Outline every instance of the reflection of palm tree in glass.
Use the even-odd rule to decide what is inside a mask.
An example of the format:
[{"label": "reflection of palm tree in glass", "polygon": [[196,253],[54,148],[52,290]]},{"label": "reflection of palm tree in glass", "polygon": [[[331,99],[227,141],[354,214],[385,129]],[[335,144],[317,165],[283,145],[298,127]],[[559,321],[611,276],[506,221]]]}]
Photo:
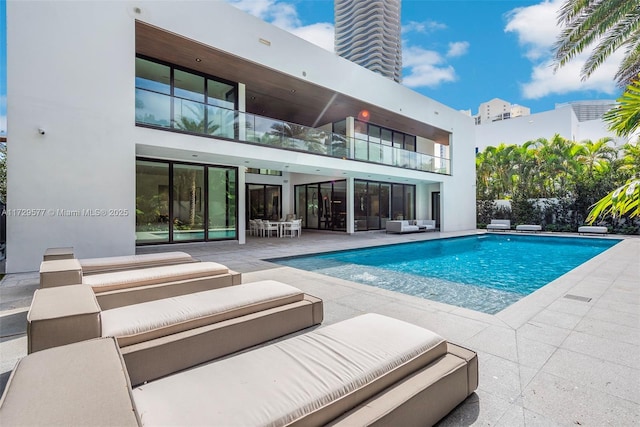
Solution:
[{"label": "reflection of palm tree in glass", "polygon": [[196,104],[197,106],[190,104],[183,104],[183,108],[190,110],[191,114],[187,115],[180,115],[176,118],[175,125],[178,129],[194,133],[207,134],[213,134],[219,127],[219,125],[215,124],[210,120],[206,120],[205,106],[201,104]]},{"label": "reflection of palm tree in glass", "polygon": [[282,136],[283,141],[282,146],[286,147],[304,149],[311,152],[326,153],[326,148],[324,144],[324,132],[311,128],[300,125],[284,122],[280,123],[276,123],[272,125],[272,135]]}]

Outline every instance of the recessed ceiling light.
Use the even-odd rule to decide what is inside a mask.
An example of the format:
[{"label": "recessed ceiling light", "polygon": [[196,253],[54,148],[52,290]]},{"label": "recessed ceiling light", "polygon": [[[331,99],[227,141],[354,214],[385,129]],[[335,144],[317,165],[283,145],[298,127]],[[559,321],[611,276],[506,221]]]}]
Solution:
[{"label": "recessed ceiling light", "polygon": [[202,62],[202,59],[200,58],[195,58],[195,61],[198,62]]},{"label": "recessed ceiling light", "polygon": [[321,169],[316,169],[317,172],[321,171],[319,170]]},{"label": "recessed ceiling light", "polygon": [[198,155],[194,154],[192,154],[192,157],[196,157],[197,159]]},{"label": "recessed ceiling light", "polygon": [[244,163],[248,164],[249,163],[251,162],[249,161],[244,161]]},{"label": "recessed ceiling light", "polygon": [[295,93],[297,91],[295,89],[291,89],[291,93]]}]

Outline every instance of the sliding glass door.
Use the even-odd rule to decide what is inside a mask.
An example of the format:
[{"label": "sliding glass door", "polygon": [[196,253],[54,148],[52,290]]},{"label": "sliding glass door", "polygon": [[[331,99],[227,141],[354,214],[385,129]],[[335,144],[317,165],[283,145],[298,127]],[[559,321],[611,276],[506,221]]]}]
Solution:
[{"label": "sliding glass door", "polygon": [[141,244],[204,241],[237,238],[237,170],[232,168],[145,159],[138,159],[136,163],[136,243]]}]

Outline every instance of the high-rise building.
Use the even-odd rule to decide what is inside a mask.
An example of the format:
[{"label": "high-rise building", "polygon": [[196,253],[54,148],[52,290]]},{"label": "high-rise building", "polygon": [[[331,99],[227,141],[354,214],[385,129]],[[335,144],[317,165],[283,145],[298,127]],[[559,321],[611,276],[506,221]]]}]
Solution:
[{"label": "high-rise building", "polygon": [[400,0],[335,0],[335,52],[339,55],[372,71],[380,74],[397,82],[401,82],[402,62],[400,12]]},{"label": "high-rise building", "polygon": [[474,117],[476,125],[487,124],[497,121],[506,120],[512,118],[526,116],[530,115],[530,109],[526,107],[513,104],[498,98],[495,98],[487,102],[481,103],[478,110],[478,114]]}]

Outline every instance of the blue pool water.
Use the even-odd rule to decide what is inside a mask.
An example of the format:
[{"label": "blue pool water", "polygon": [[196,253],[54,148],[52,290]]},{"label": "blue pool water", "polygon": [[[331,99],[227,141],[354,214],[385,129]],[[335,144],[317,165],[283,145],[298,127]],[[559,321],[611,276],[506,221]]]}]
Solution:
[{"label": "blue pool water", "polygon": [[273,259],[272,262],[403,293],[492,314],[496,313],[616,244],[619,240],[607,239],[534,236],[502,235],[489,234],[485,235],[434,240],[297,257]]}]

